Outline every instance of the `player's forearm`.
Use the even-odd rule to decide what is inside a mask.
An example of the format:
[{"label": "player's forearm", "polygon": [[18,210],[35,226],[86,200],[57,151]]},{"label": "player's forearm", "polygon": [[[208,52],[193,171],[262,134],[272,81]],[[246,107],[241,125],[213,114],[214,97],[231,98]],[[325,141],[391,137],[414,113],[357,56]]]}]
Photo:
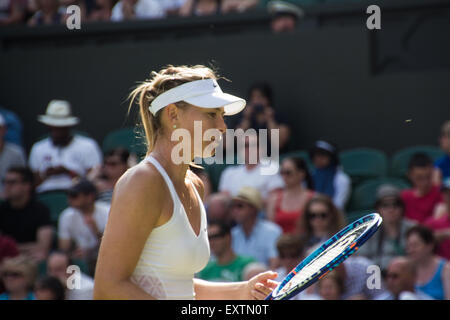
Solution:
[{"label": "player's forearm", "polygon": [[226,283],[222,282],[211,282],[199,279],[194,279],[194,289],[196,296],[196,300],[240,300],[244,299],[245,294],[247,285],[247,281]]}]

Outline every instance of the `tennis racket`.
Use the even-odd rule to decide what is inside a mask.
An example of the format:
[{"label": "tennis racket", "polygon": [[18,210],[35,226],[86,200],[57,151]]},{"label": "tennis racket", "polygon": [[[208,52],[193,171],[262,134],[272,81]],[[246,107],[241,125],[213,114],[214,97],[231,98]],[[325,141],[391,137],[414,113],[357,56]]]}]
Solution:
[{"label": "tennis racket", "polygon": [[324,243],[294,268],[266,298],[266,300],[283,300],[288,299],[296,295],[310,286],[318,280],[322,278],[329,272],[339,265],[350,256],[376,232],[382,223],[382,219],[378,213],[371,213],[355,221],[344,228]]}]

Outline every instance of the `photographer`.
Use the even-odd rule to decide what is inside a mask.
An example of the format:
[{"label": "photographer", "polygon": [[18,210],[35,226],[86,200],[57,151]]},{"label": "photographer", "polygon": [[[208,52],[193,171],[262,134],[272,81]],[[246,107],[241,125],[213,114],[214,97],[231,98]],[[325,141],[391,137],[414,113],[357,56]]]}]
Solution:
[{"label": "photographer", "polygon": [[[248,97],[249,95],[248,103],[242,114],[242,118],[238,122],[236,129],[239,128],[246,130],[252,128],[258,131],[260,129],[279,129],[279,147],[280,153],[285,152],[291,135],[290,128],[282,118],[279,112],[276,113],[273,107],[273,95],[271,87],[266,83],[256,83],[250,87]],[[267,137],[270,137],[269,132]]]}]

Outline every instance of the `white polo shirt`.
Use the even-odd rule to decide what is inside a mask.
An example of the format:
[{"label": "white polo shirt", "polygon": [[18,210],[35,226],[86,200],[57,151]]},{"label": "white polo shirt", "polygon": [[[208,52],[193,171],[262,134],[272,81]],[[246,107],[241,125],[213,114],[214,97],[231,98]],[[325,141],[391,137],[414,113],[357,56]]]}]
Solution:
[{"label": "white polo shirt", "polygon": [[[158,1],[154,0],[138,0],[134,6],[135,16],[136,19],[151,19],[164,18],[166,15],[164,9]],[[116,3],[113,7],[111,17],[111,21],[123,21],[125,18],[123,14],[122,3],[123,5],[123,0]]]},{"label": "white polo shirt", "polygon": [[[45,173],[46,170],[51,167],[62,166],[77,173],[81,176],[85,176],[88,170],[102,163],[102,153],[97,143],[93,139],[83,136],[75,135],[70,144],[64,147],[55,146],[50,138],[44,139],[34,144],[31,150],[29,160],[29,165],[32,170],[41,174]],[[37,187],[37,192],[41,192],[60,189],[64,190],[69,188],[72,184],[72,178],[66,174],[49,176],[44,182]]]},{"label": "white polo shirt", "polygon": [[[74,240],[78,248],[85,249],[94,249],[99,243],[98,237],[93,232],[84,221],[83,214],[78,210],[69,206],[61,213],[58,224],[58,238],[64,240]],[[93,217],[100,232],[103,232],[106,226],[109,213],[110,206],[102,202],[96,202]]]},{"label": "white polo shirt", "polygon": [[225,191],[229,192],[231,196],[235,196],[238,194],[242,187],[252,187],[260,191],[262,198],[266,199],[270,191],[275,189],[284,187],[284,182],[276,169],[277,173],[272,175],[263,175],[263,168],[268,166],[258,164],[257,166],[249,170],[243,165],[232,166],[225,169],[220,178],[218,189],[221,192]]}]

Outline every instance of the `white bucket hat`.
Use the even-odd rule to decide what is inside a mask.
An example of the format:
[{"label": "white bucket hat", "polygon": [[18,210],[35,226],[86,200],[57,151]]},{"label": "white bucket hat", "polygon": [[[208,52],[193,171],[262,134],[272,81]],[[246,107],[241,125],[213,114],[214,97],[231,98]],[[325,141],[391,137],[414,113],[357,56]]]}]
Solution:
[{"label": "white bucket hat", "polygon": [[73,126],[79,123],[79,118],[72,116],[71,111],[71,107],[69,102],[64,100],[52,100],[48,105],[45,115],[38,115],[38,121],[45,124],[49,126],[58,127],[64,127]]},{"label": "white bucket hat", "polygon": [[215,79],[204,79],[185,83],[169,90],[157,96],[152,102],[149,108],[150,112],[154,115],[160,110],[170,104],[182,101],[184,101],[195,106],[203,108],[215,108],[224,107],[225,115],[233,115],[239,113],[245,106],[247,102],[243,99],[223,92]]}]

